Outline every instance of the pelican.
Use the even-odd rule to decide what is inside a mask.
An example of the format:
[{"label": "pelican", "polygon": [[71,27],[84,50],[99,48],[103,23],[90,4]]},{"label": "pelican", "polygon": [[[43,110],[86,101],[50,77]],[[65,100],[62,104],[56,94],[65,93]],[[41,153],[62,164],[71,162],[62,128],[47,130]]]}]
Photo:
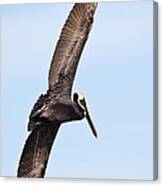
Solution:
[{"label": "pelican", "polygon": [[52,58],[51,64],[49,72],[48,83],[48,89],[46,93],[41,95],[38,99],[33,108],[29,117],[28,130],[31,132],[28,137],[26,141],[21,155],[17,172],[17,177],[35,177],[40,178],[44,177],[50,153],[54,140],[57,134],[58,130],[63,123],[72,121],[79,120],[86,118],[94,136],[97,137],[97,133],[90,116],[84,95],[78,92],[74,93],[71,100],[72,86],[80,57],[89,34],[92,26],[94,15],[97,5],[97,3],[76,3],[70,13],[65,23]]}]

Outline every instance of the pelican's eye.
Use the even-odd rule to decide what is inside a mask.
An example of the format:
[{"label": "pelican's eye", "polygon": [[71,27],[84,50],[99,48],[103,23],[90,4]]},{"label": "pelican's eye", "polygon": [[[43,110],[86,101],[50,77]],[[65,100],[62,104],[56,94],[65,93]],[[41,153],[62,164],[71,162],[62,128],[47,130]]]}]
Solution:
[{"label": "pelican's eye", "polygon": [[84,109],[84,111],[86,107],[86,103],[84,98],[83,98],[79,100],[80,104]]},{"label": "pelican's eye", "polygon": [[87,109],[85,99],[83,98],[79,100],[78,103],[81,109],[83,110],[84,116],[86,116],[86,111],[87,113],[86,107]]},{"label": "pelican's eye", "polygon": [[85,115],[86,107],[86,103],[84,97],[83,97],[79,99],[78,100],[78,104],[83,111]]}]

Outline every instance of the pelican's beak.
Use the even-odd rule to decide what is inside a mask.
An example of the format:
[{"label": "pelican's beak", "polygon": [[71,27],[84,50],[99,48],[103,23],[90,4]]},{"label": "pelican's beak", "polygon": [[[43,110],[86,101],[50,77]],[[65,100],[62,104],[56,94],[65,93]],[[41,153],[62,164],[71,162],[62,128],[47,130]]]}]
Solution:
[{"label": "pelican's beak", "polygon": [[86,114],[86,118],[91,129],[94,136],[97,138],[98,136],[97,137],[97,132],[92,121],[89,113],[87,109]]},{"label": "pelican's beak", "polygon": [[84,112],[84,113],[89,125],[94,136],[97,138],[97,132],[95,128],[89,113],[88,108],[86,104],[86,102],[84,98],[82,101],[81,99],[81,103],[83,106],[85,111]]}]

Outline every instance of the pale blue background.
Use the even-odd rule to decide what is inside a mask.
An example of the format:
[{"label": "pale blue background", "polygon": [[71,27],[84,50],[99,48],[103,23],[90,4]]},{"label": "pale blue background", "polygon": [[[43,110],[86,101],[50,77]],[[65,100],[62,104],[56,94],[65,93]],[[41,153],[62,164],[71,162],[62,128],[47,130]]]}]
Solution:
[{"label": "pale blue background", "polygon": [[[51,154],[46,175],[50,177],[100,178],[123,179],[153,179],[153,63],[153,42],[152,38],[153,34],[153,1],[140,1],[138,2],[116,2],[100,3],[96,12],[94,25],[82,56],[80,62],[74,85],[74,91],[78,90],[83,92],[86,96],[99,136],[98,140],[93,137],[85,120],[65,125],[61,127]],[[1,22],[1,94],[2,116],[1,120],[2,136],[2,175],[7,176],[16,176],[18,162],[24,142],[28,134],[27,129],[28,116],[33,105],[40,93],[45,92],[47,88],[47,80],[49,67],[54,48],[63,24],[73,4],[68,3],[66,4],[48,4],[6,5],[1,8],[2,17]]]}]

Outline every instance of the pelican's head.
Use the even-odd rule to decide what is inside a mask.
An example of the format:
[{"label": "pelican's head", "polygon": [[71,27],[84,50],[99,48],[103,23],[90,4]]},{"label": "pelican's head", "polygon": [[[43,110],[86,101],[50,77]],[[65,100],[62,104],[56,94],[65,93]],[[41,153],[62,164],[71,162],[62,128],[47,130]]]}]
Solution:
[{"label": "pelican's head", "polygon": [[80,111],[81,109],[83,113],[86,118],[86,109],[85,102],[85,98],[83,94],[79,92],[76,92],[76,94],[75,92],[73,96],[73,100],[76,104],[77,102],[78,107],[79,105]]},{"label": "pelican's head", "polygon": [[73,100],[76,104],[77,102],[77,104],[82,112],[83,112],[84,116],[87,120],[92,131],[95,137],[97,138],[97,133],[92,121],[90,115],[88,111],[88,107],[87,107],[84,95],[82,93],[76,92],[76,94],[75,92],[73,96]]}]

